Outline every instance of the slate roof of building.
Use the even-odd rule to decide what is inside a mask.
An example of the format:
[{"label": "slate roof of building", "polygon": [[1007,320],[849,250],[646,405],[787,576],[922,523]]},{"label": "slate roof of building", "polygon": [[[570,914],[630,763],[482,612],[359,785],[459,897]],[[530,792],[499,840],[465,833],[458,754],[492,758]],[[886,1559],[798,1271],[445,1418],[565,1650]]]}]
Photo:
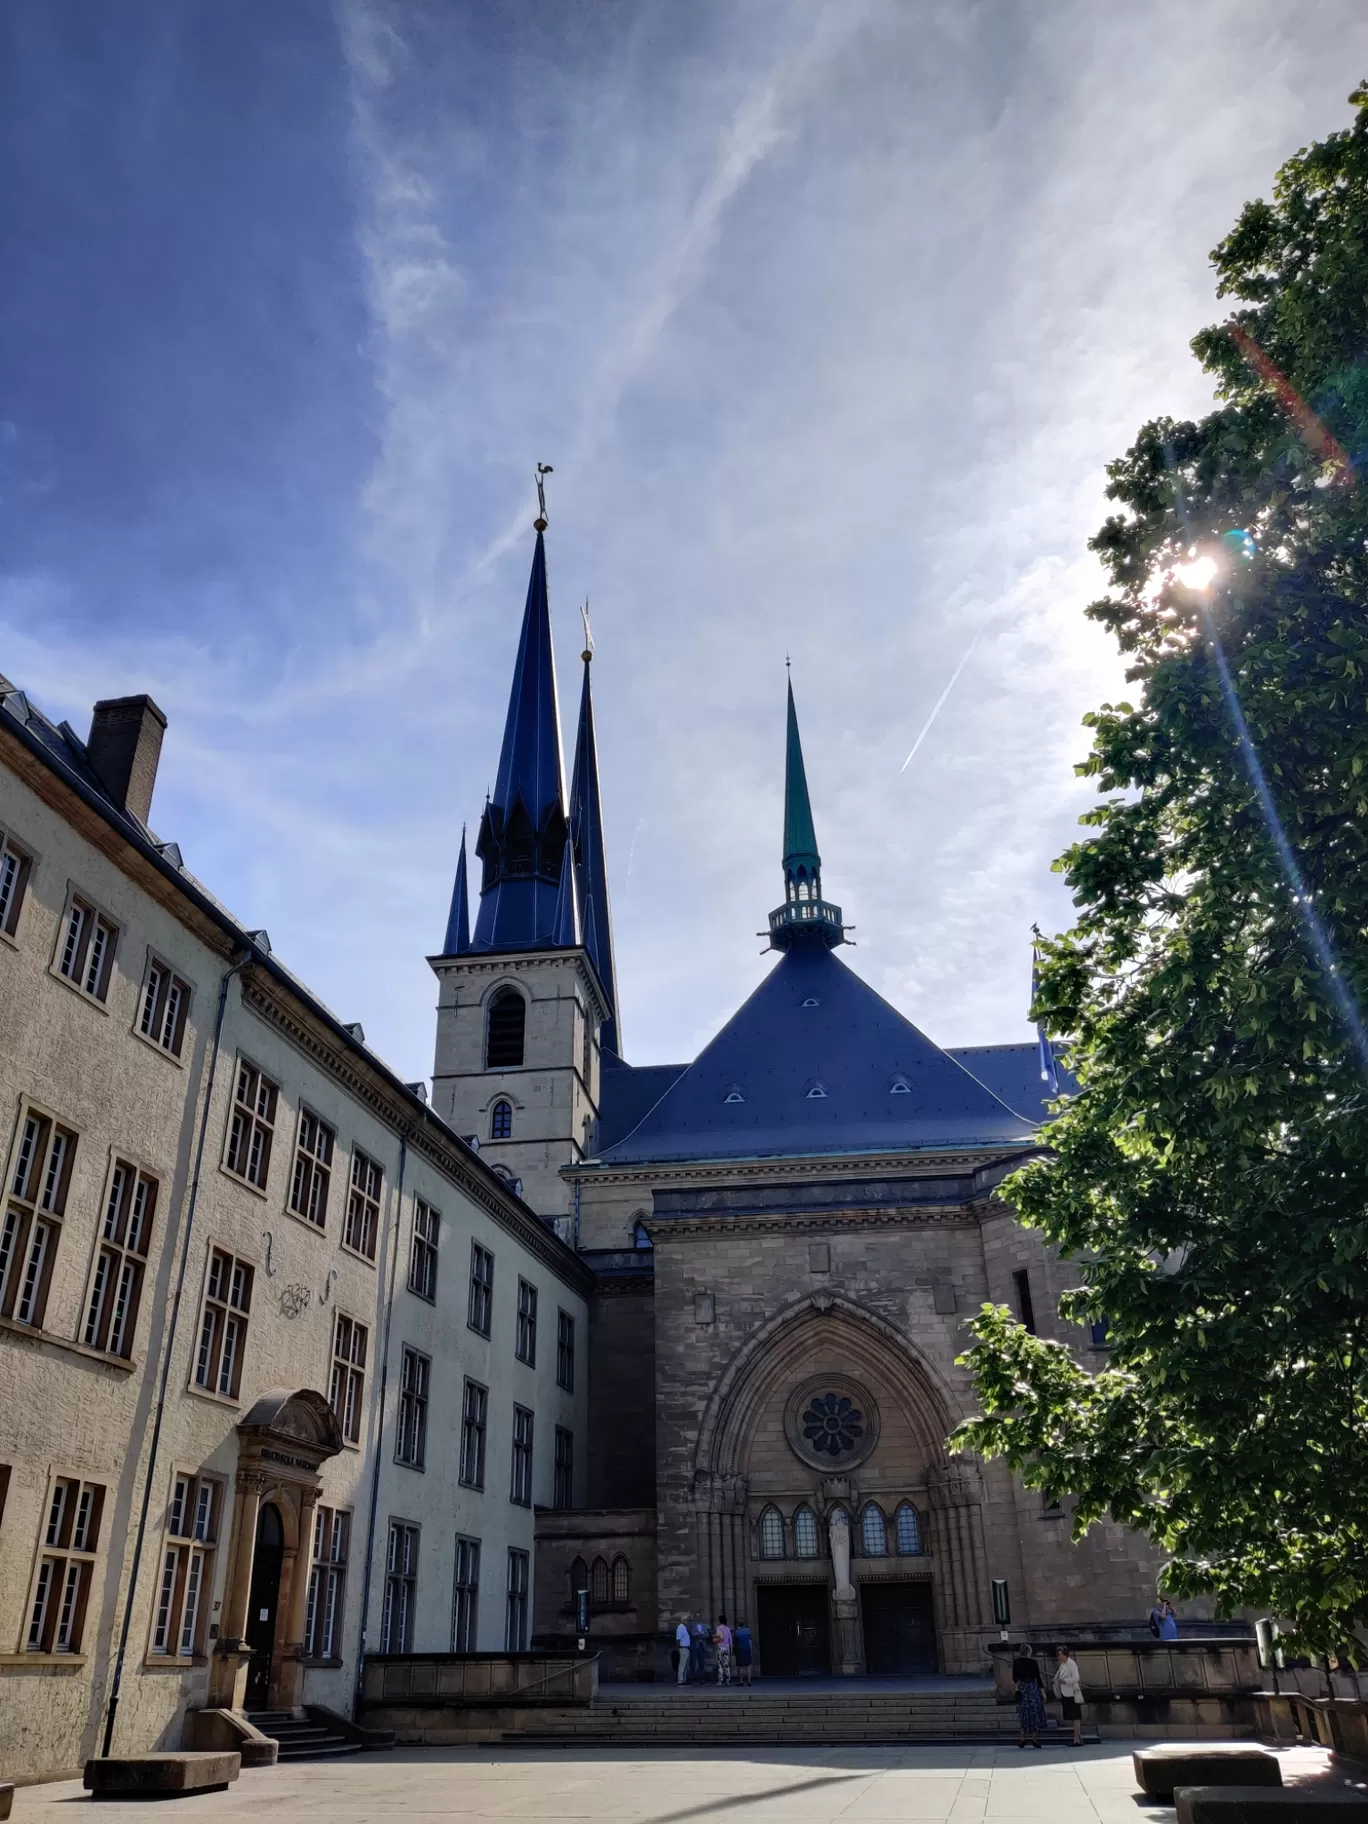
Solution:
[{"label": "slate roof of building", "polygon": [[951,1054],[938,1047],[823,945],[813,942],[792,947],[693,1063],[668,1080],[673,1067],[654,1067],[661,1094],[628,1130],[624,1121],[655,1085],[617,1081],[605,1071],[598,1160],[606,1166],[639,1162],[1030,1145],[1039,1119],[1012,1108]]},{"label": "slate roof of building", "polygon": [[[1056,1097],[1040,1076],[1039,1048],[1033,1042],[948,1048],[948,1053],[1009,1107],[1036,1123],[1043,1123],[1050,1119],[1048,1104]],[[1056,1058],[1058,1094],[1076,1094],[1079,1086],[1076,1079]]]}]

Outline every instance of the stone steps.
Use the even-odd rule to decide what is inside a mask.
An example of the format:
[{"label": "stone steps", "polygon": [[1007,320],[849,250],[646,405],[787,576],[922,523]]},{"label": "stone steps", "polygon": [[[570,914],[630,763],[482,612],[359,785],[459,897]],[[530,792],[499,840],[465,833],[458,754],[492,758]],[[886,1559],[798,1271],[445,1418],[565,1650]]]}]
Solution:
[{"label": "stone steps", "polygon": [[364,1744],[325,1724],[299,1717],[288,1711],[247,1712],[248,1719],[261,1733],[278,1742],[278,1761],[333,1758],[356,1754],[364,1751]]},{"label": "stone steps", "polygon": [[[597,1697],[586,1709],[562,1708],[546,1712],[534,1730],[507,1732],[503,1740],[531,1745],[678,1744],[899,1743],[994,1745],[1015,1740],[1018,1728],[1013,1708],[997,1705],[991,1693],[840,1694],[830,1692],[768,1696],[738,1689],[674,1696]],[[1049,1729],[1043,1740],[1062,1743],[1071,1740],[1071,1732]]]}]

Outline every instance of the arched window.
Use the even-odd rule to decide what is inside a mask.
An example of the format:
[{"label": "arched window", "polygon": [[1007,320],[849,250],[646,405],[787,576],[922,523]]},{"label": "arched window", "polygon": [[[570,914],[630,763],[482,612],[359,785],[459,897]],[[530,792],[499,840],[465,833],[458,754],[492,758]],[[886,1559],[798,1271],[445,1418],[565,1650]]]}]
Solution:
[{"label": "arched window", "polygon": [[647,1231],[645,1223],[642,1219],[638,1218],[634,1224],[633,1231],[633,1248],[640,1250],[649,1250],[654,1246]]},{"label": "arched window", "polygon": [[620,1555],[615,1558],[612,1568],[612,1599],[615,1604],[627,1604],[630,1599],[630,1573],[628,1561],[625,1556]]},{"label": "arched window", "polygon": [[820,1537],[815,1515],[809,1507],[801,1505],[795,1513],[793,1523],[794,1542],[796,1554],[799,1558],[817,1558],[820,1554]]},{"label": "arched window", "polygon": [[869,1556],[882,1556],[887,1554],[887,1544],[885,1516],[876,1503],[870,1502],[865,1507],[862,1515],[861,1536],[864,1555]]},{"label": "arched window", "polygon": [[596,1606],[606,1605],[609,1600],[610,1581],[608,1565],[602,1557],[596,1557],[592,1565],[590,1590],[592,1603]]},{"label": "arched window", "polygon": [[576,1592],[589,1588],[589,1577],[588,1568],[584,1560],[577,1556],[573,1561],[570,1572],[570,1584],[572,1605]]},{"label": "arched window", "polygon": [[900,1555],[920,1555],[923,1550],[921,1524],[917,1511],[911,1503],[904,1502],[898,1507],[895,1518],[897,1550]]},{"label": "arched window", "polygon": [[784,1527],[782,1515],[776,1507],[770,1506],[765,1509],[761,1517],[760,1526],[760,1557],[765,1558],[782,1558],[784,1554]]},{"label": "arched window", "polygon": [[511,1139],[512,1127],[512,1105],[506,1100],[501,1099],[492,1106],[490,1122],[490,1138],[495,1141]]},{"label": "arched window", "polygon": [[510,985],[497,990],[489,1002],[487,1016],[486,1069],[517,1067],[523,1065],[526,1009],[526,1003],[522,994]]}]

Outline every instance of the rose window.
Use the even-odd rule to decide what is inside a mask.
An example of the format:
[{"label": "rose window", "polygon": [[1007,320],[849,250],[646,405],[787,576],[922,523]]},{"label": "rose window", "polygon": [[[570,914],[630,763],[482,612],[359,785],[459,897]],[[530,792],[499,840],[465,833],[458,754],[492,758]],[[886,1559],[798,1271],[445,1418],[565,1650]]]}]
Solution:
[{"label": "rose window", "polygon": [[813,1451],[837,1458],[856,1450],[865,1432],[863,1413],[850,1397],[832,1392],[816,1394],[802,1414],[801,1423],[804,1440]]}]

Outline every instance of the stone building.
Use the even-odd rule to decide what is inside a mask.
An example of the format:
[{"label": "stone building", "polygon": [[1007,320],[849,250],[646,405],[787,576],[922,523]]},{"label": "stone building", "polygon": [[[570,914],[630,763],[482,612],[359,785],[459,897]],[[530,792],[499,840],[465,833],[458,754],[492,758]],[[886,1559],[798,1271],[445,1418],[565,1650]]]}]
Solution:
[{"label": "stone building", "polygon": [[188,1707],[349,1709],[363,1651],[526,1648],[533,1600],[534,1508],[585,1502],[587,1303],[593,1273],[435,1111],[278,963],[263,932],[246,932],[147,827],[164,721],[147,697],[98,704],[85,742],[0,679],[0,1614],[0,1774],[21,1778],[76,1768],[111,1735],[116,1750],[178,1746]]},{"label": "stone building", "polygon": [[792,690],[788,702],[782,903],[768,917],[775,968],[691,1065],[633,1067],[622,1057],[587,651],[569,798],[564,787],[541,519],[496,783],[478,828],[479,906],[472,928],[463,841],[443,955],[431,960],[440,982],[434,1101],[571,1239],[596,1278],[590,1298],[588,1508],[539,1517],[536,1638],[549,1645],[574,1639],[575,1589],[589,1588],[593,1637],[608,1676],[659,1677],[681,1614],[747,1619],[768,1673],[978,1671],[986,1662],[993,1582],[1005,1581],[1016,1625],[1137,1617],[1151,1601],[1156,1560],[1140,1539],[1107,1525],[1072,1543],[1065,1508],[1025,1491],[1003,1468],[951,1459],[944,1440],[970,1408],[964,1321],[986,1301],[1010,1304],[1028,1324],[1099,1360],[1105,1341],[1063,1325],[1055,1312],[1071,1276],[994,1194],[1003,1177],[1038,1151],[1047,1098],[1035,1045],[941,1049],[842,962],[842,912],[825,895]]}]

